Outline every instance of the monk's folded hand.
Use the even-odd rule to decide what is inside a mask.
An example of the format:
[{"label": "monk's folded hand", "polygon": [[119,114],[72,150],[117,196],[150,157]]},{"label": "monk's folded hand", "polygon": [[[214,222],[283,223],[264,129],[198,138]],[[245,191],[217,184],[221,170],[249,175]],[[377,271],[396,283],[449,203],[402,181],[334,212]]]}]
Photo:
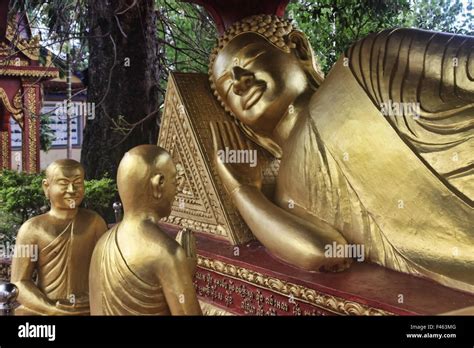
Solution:
[{"label": "monk's folded hand", "polygon": [[193,231],[183,228],[178,233],[175,239],[181,246],[185,251],[189,267],[192,274],[196,272],[197,263],[196,240]]}]

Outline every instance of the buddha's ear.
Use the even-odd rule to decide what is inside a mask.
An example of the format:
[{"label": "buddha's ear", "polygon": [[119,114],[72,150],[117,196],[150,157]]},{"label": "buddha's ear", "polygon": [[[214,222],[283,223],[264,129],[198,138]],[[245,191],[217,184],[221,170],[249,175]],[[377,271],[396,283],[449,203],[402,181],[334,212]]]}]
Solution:
[{"label": "buddha's ear", "polygon": [[309,41],[307,37],[303,32],[297,30],[293,30],[288,36],[288,44],[291,48],[294,53],[299,59],[306,68],[308,75],[310,78],[310,83],[314,88],[318,88],[322,83],[324,79],[324,75],[319,65],[312,49]]},{"label": "buddha's ear", "polygon": [[293,30],[288,36],[290,47],[293,47],[295,53],[300,60],[311,63],[313,59],[313,53],[309,42],[306,36],[303,32],[297,30]]},{"label": "buddha's ear", "polygon": [[157,174],[150,179],[152,194],[155,199],[159,199],[162,197],[164,184],[165,179],[164,175],[160,173],[161,174]]},{"label": "buddha's ear", "polygon": [[49,182],[46,178],[42,180],[42,188],[47,199],[49,200]]}]

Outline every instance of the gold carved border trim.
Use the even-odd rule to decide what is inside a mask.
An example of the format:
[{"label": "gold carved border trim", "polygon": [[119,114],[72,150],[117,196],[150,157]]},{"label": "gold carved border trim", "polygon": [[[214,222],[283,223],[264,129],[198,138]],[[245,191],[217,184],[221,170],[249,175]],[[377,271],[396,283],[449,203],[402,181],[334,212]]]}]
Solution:
[{"label": "gold carved border trim", "polygon": [[199,302],[203,315],[208,316],[233,316],[235,315],[225,310],[202,300],[199,300]]},{"label": "gold carved border trim", "polygon": [[[10,169],[11,164],[10,155],[10,135],[8,131],[0,131],[0,154],[1,158],[0,165],[0,170],[5,169]],[[0,262],[0,271],[2,266]],[[1,270],[0,272],[0,280],[1,278]]]},{"label": "gold carved border trim", "polygon": [[0,88],[0,99],[2,102],[6,110],[11,113],[12,117],[17,121],[19,125],[23,128],[23,116],[21,106],[21,89],[16,93],[13,99],[13,105],[11,105],[8,96],[6,92],[3,88]]},{"label": "gold carved border trim", "polygon": [[39,154],[38,142],[39,136],[39,129],[38,125],[39,121],[37,113],[36,96],[36,91],[35,87],[29,86],[26,92],[26,107],[29,113],[28,132],[27,134],[28,138],[28,145],[29,157],[28,170],[31,172],[39,172],[38,154]]},{"label": "gold carved border trim", "polygon": [[48,70],[35,70],[29,69],[27,70],[11,68],[0,68],[0,75],[13,76],[31,77],[48,78],[55,78],[59,77],[59,73],[58,71]]},{"label": "gold carved border trim", "polygon": [[[13,114],[17,114],[21,112],[21,109],[15,107],[11,105],[8,97],[7,94],[3,88],[0,88],[0,98],[3,103],[3,104],[7,110],[8,111]],[[14,100],[14,104],[15,103],[18,101]],[[17,98],[16,94],[15,97],[16,98]]]},{"label": "gold carved border trim", "polygon": [[255,286],[275,292],[285,296],[292,296],[296,299],[334,313],[340,315],[375,316],[391,316],[396,314],[380,309],[370,307],[366,305],[334,296],[322,293],[310,288],[281,280],[277,278],[253,271],[248,269],[198,255],[198,266],[205,269],[239,280],[246,282]]}]

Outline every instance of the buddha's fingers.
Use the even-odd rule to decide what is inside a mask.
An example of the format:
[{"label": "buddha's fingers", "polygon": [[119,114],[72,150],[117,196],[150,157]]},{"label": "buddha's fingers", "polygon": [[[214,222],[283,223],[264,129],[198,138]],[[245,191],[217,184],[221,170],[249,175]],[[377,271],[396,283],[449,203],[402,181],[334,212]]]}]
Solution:
[{"label": "buddha's fingers", "polygon": [[225,150],[225,147],[229,147],[232,146],[230,139],[225,126],[224,122],[219,122],[217,123],[219,134],[220,136],[222,141],[222,145],[223,145],[221,149]]},{"label": "buddha's fingers", "polygon": [[219,129],[217,127],[217,122],[209,122],[210,129],[211,131],[211,135],[213,143],[215,153],[217,154],[217,152],[221,149],[223,149],[223,146],[221,138],[219,133]]},{"label": "buddha's fingers", "polygon": [[225,121],[224,123],[224,127],[227,135],[230,141],[230,145],[231,149],[237,150],[241,149],[238,139],[238,135],[236,135],[235,131],[234,126],[231,122]]},{"label": "buddha's fingers", "polygon": [[247,149],[248,147],[246,142],[246,138],[244,136],[241,131],[235,123],[231,123],[231,127],[235,137],[237,140],[239,149]]}]

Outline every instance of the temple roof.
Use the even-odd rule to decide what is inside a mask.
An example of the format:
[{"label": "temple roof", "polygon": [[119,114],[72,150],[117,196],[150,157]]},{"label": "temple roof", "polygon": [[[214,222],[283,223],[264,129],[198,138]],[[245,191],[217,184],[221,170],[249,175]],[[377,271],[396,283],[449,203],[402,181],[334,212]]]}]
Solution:
[{"label": "temple roof", "polygon": [[[0,43],[0,76],[33,77],[41,79],[46,79],[58,77],[59,75],[58,69],[55,68],[51,60],[51,53],[48,51],[45,57],[41,57],[40,52],[41,45],[39,36],[32,36],[27,14],[13,14],[8,17],[5,32],[0,33],[0,35],[3,39]],[[6,19],[1,12],[3,10],[0,5],[0,21]],[[4,23],[0,23],[0,31],[4,27]]]}]

